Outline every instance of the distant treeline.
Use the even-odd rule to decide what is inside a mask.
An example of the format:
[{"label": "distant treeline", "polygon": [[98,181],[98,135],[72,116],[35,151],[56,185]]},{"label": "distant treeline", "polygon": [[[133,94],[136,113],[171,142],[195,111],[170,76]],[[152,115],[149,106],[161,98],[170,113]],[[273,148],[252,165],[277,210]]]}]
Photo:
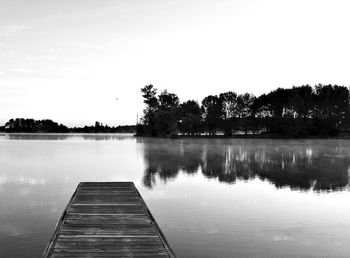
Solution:
[{"label": "distant treeline", "polygon": [[137,135],[159,137],[177,137],[179,133],[185,135],[215,135],[220,131],[226,136],[231,136],[238,132],[246,134],[266,134],[297,137],[310,136],[331,136],[336,135],[341,131],[347,131],[350,127],[349,89],[343,86],[319,84],[313,87],[306,85],[295,87],[288,89],[280,88],[258,97],[248,93],[238,94],[232,91],[206,97],[199,103],[193,100],[180,103],[178,96],[165,90],[158,94],[153,85],[148,85],[141,89],[146,106],[141,123],[137,125]]},{"label": "distant treeline", "polygon": [[67,126],[60,124],[48,119],[42,120],[27,119],[21,118],[14,119],[10,119],[3,127],[0,127],[0,131],[11,133],[135,133],[135,126],[131,125],[123,126],[111,127],[107,125],[103,125],[102,123],[96,122],[94,126],[89,126],[69,128]]},{"label": "distant treeline", "polygon": [[76,127],[69,129],[70,132],[75,133],[135,133],[136,131],[136,126],[132,125],[119,126],[115,127],[111,127],[107,125],[103,125],[102,123],[97,122],[96,121],[95,126],[92,126]]}]

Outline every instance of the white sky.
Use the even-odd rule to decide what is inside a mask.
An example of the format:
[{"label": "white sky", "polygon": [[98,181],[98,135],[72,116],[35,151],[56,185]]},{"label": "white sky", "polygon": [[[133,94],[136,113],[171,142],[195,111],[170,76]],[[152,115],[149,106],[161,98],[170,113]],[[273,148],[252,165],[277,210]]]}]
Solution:
[{"label": "white sky", "polygon": [[137,112],[141,117],[143,106],[140,90],[144,85],[153,83],[158,89],[166,89],[177,94],[182,102],[191,98],[200,101],[205,96],[231,90],[241,93],[248,92],[258,95],[279,87],[290,87],[294,85],[326,83],[350,86],[350,14],[350,1],[343,0],[146,0],[0,0],[0,125],[11,118],[20,117],[41,119],[48,118],[70,126],[89,124],[99,121],[110,125],[135,124]]}]

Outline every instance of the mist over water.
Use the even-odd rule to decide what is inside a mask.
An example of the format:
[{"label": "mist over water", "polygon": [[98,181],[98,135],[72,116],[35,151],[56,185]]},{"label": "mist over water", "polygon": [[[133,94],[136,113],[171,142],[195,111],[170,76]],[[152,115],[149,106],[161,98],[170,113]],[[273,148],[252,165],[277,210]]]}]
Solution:
[{"label": "mist over water", "polygon": [[256,139],[181,139],[175,140],[163,139],[135,138],[129,135],[53,135],[7,134],[0,137],[0,257],[39,257],[44,249],[66,204],[80,181],[134,181],[178,257],[350,257],[350,204],[349,178],[350,168],[350,140],[278,140]]}]

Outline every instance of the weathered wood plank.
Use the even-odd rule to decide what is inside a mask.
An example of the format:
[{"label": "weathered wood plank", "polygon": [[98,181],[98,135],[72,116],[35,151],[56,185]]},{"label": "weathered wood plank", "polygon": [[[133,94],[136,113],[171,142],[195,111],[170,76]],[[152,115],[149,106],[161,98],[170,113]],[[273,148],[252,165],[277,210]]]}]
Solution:
[{"label": "weathered wood plank", "polygon": [[125,197],[123,198],[111,196],[107,196],[103,197],[99,196],[79,196],[79,198],[76,198],[75,204],[73,205],[81,205],[86,204],[91,205],[89,204],[102,205],[109,205],[107,204],[113,205],[132,204],[137,204],[141,205],[142,201],[140,199],[131,197]]},{"label": "weathered wood plank", "polygon": [[66,219],[66,221],[73,220],[82,221],[86,220],[87,221],[93,221],[97,220],[102,221],[112,221],[116,223],[120,222],[131,221],[129,222],[138,221],[151,221],[149,217],[148,216],[144,214],[128,215],[121,214],[103,215],[99,215],[95,216],[83,214],[67,214]]},{"label": "weathered wood plank", "polygon": [[142,206],[102,206],[98,205],[80,206],[73,205],[70,210],[70,213],[75,214],[136,214],[140,215],[144,214],[144,210]]},{"label": "weathered wood plank", "polygon": [[149,258],[158,257],[169,257],[167,253],[134,253],[130,252],[120,253],[119,254],[115,253],[109,253],[107,252],[103,253],[99,253],[81,252],[58,252],[54,251],[51,257],[151,257]]},{"label": "weathered wood plank", "polygon": [[109,242],[123,242],[127,243],[138,242],[145,242],[150,241],[153,243],[161,243],[161,241],[158,236],[152,236],[146,237],[142,236],[136,237],[125,237],[127,236],[120,237],[114,236],[116,237],[96,236],[92,236],[86,237],[85,235],[81,236],[77,235],[75,236],[59,235],[57,239],[57,242],[64,241],[73,242],[77,241],[78,242],[85,242],[83,241],[90,242],[96,242],[100,241]]},{"label": "weathered wood plank", "polygon": [[55,232],[42,257],[175,257],[175,256],[159,227],[133,183],[129,182],[88,182],[86,183],[80,183],[57,224]]}]

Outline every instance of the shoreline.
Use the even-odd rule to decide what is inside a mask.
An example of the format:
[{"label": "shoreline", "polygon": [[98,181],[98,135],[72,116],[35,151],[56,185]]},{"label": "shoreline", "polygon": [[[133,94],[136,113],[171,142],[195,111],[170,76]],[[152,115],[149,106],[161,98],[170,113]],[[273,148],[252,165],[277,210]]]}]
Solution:
[{"label": "shoreline", "polygon": [[302,140],[311,139],[309,140],[316,139],[341,139],[348,140],[350,139],[350,135],[344,136],[307,136],[303,137],[283,136],[272,136],[252,135],[242,136],[238,135],[236,136],[179,136],[178,139],[229,139],[267,139],[288,140]]},{"label": "shoreline", "polygon": [[272,139],[287,140],[291,140],[296,139],[294,140],[313,139],[343,139],[345,140],[350,139],[350,133],[341,133],[341,134],[334,136],[326,136],[322,135],[318,136],[299,136],[299,137],[284,135],[260,134],[253,134],[243,135],[239,134],[230,136],[220,135],[179,135],[176,137],[155,137],[145,136],[133,135],[136,137],[152,138],[171,139]]},{"label": "shoreline", "polygon": [[137,138],[148,138],[171,139],[267,139],[290,140],[304,140],[311,139],[309,140],[318,139],[337,139],[350,140],[350,133],[342,133],[336,136],[299,136],[299,137],[283,135],[263,134],[250,134],[246,135],[238,134],[230,136],[220,135],[179,135],[176,137],[161,137],[141,136],[134,133],[125,132],[115,133],[76,133],[72,132],[64,133],[57,132],[53,133],[41,132],[15,132],[11,133],[7,132],[0,132],[0,136],[11,135],[131,135]]}]

